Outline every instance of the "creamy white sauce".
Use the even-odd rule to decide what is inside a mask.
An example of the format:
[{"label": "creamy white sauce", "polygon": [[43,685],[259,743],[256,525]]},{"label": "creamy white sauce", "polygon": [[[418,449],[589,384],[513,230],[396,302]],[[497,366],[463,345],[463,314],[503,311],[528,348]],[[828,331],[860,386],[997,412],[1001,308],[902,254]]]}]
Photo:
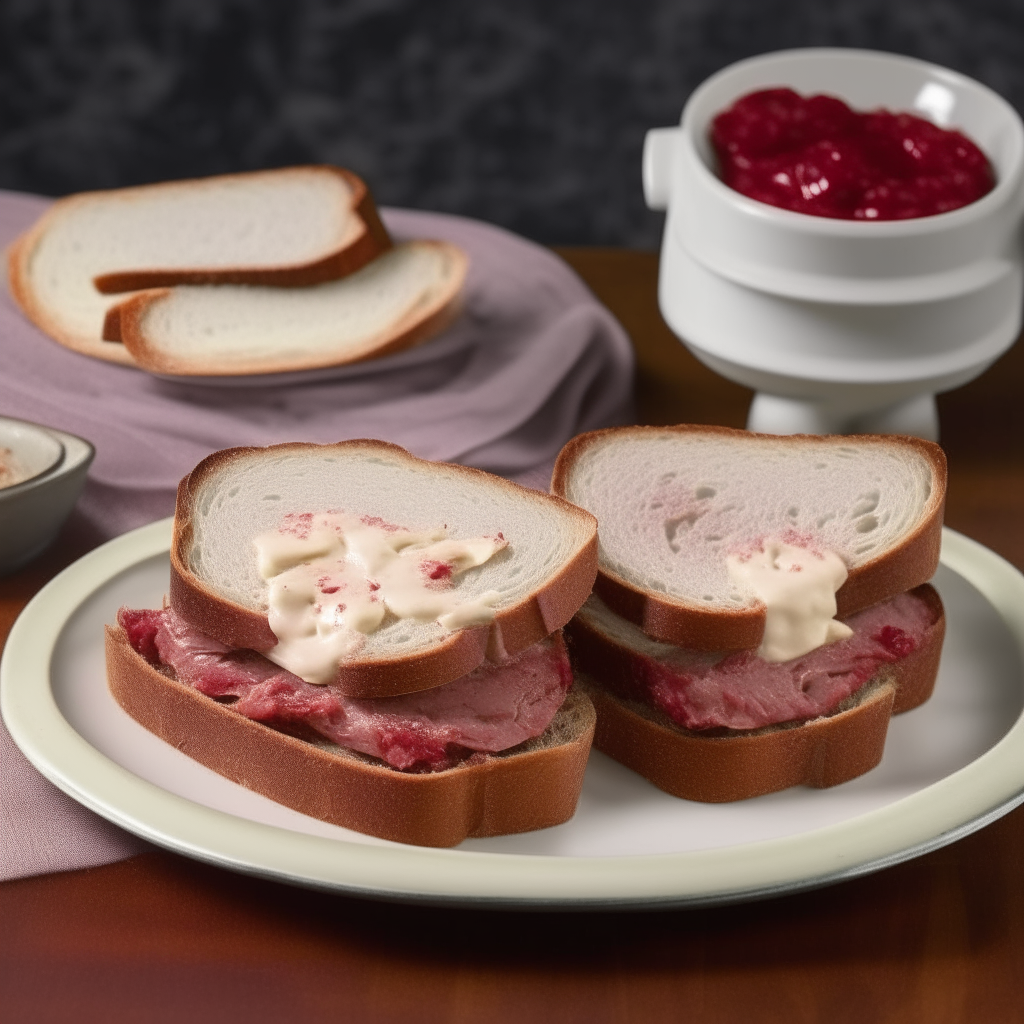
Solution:
[{"label": "creamy white sauce", "polygon": [[498,591],[490,591],[473,598],[464,598],[451,588],[452,577],[485,562],[508,543],[500,536],[455,540],[447,538],[444,528],[416,532],[402,529],[372,518],[334,512],[287,516],[280,527],[254,537],[260,574],[268,583],[268,622],[279,642],[265,656],[310,683],[325,684],[334,680],[339,664],[359,649],[366,635],[379,628],[387,615],[423,622],[436,621],[449,631],[487,623],[494,619]]},{"label": "creamy white sauce", "polygon": [[775,540],[765,540],[761,550],[727,557],[728,572],[733,583],[760,599],[767,609],[764,637],[757,654],[768,662],[780,662],[799,657],[823,645],[852,636],[852,629],[834,619],[837,609],[835,594],[848,577],[847,568],[839,556],[828,550],[816,551]]}]

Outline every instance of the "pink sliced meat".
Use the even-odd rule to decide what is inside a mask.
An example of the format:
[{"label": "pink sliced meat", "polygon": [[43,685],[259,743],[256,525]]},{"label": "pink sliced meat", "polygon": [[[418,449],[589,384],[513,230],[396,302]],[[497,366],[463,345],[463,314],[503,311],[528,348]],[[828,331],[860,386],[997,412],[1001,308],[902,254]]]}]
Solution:
[{"label": "pink sliced meat", "polygon": [[855,633],[848,639],[820,647],[802,657],[781,663],[768,663],[749,650],[719,657],[680,650],[677,657],[660,659],[629,649],[627,671],[603,672],[600,655],[580,659],[583,668],[620,694],[652,704],[677,724],[692,730],[719,728],[746,730],[773,724],[811,719],[829,713],[866,682],[884,665],[898,661],[918,649],[935,618],[933,610],[925,600],[911,592],[872,607],[845,620]]},{"label": "pink sliced meat", "polygon": [[395,697],[363,700],[344,696],[335,687],[310,685],[253,651],[230,649],[200,632],[171,610],[134,610],[122,608],[117,616],[134,649],[155,666],[210,697],[223,700],[234,698],[231,708],[249,718],[290,732],[312,731],[341,745],[385,760],[390,766],[404,770],[440,770],[476,752],[502,752],[544,732],[560,707],[573,678],[561,638],[555,635],[500,665],[487,662],[462,678],[432,689]]}]

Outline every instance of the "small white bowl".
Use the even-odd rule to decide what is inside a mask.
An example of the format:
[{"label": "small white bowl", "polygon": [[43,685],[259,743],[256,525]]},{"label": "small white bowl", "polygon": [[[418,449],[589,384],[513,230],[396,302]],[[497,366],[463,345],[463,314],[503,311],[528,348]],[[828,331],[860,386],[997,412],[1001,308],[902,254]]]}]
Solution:
[{"label": "small white bowl", "polygon": [[[721,374],[758,391],[747,426],[776,433],[900,429],[926,436],[938,435],[933,395],[971,381],[1009,347],[1020,333],[1024,282],[1019,233],[1024,197],[1024,125],[1009,104],[991,90],[957,73],[911,58],[862,50],[810,49],[774,53],[733,64],[704,82],[686,104],[679,127],[648,132],[644,156],[644,191],[651,208],[668,209],[662,252],[658,300],[667,322],[696,356]],[[909,111],[967,133],[989,157],[998,179],[993,191],[972,204],[946,214],[900,221],[864,222],[817,217],[772,207],[733,191],[718,178],[708,132],[714,116],[750,91],[786,85],[803,94],[826,93],[840,97],[857,110]]]},{"label": "small white bowl", "polygon": [[10,574],[30,562],[50,545],[77,501],[96,450],[90,443],[74,435],[12,418],[0,417],[0,452],[10,451],[18,468],[18,482],[0,488],[0,575]]}]

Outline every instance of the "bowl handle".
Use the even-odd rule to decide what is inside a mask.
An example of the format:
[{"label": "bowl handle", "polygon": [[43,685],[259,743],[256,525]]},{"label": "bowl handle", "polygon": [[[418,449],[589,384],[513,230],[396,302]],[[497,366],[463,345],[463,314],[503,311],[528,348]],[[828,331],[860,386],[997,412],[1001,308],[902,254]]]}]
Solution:
[{"label": "bowl handle", "polygon": [[642,175],[645,200],[648,207],[653,210],[664,210],[668,208],[671,192],[673,162],[676,140],[680,133],[680,128],[677,126],[668,128],[658,128],[649,130],[645,138],[642,161]]}]

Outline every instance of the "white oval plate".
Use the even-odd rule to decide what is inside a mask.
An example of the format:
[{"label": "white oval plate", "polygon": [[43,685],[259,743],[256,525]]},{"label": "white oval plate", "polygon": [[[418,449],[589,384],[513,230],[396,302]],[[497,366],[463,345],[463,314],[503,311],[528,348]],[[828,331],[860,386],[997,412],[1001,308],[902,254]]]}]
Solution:
[{"label": "white oval plate", "polygon": [[34,598],[12,629],[0,671],[0,706],[14,739],[36,767],[69,795],[115,823],[161,846],[226,868],[307,886],[395,900],[499,906],[580,908],[682,906],[734,901],[804,889],[871,872],[943,846],[989,823],[1024,800],[1024,693],[1024,577],[996,554],[947,529],[937,585],[947,606],[948,632],[936,693],[924,707],[893,720],[883,763],[862,778],[827,791],[798,788],[732,805],[704,805],[673,799],[597,752],[592,756],[577,816],[563,826],[518,836],[468,841],[452,851],[391,844],[309,818],[230,783],[151,735],[123,712],[105,689],[101,627],[122,603],[157,606],[167,586],[170,519],[117,538],[69,567]]}]

